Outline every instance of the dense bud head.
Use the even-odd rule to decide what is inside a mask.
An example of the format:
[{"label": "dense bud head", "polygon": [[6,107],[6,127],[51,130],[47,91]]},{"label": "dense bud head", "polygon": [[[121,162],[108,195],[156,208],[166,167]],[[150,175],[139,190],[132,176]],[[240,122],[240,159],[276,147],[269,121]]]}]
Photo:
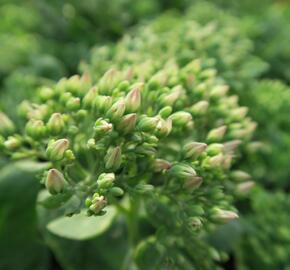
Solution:
[{"label": "dense bud head", "polygon": [[94,128],[95,134],[98,135],[102,135],[110,133],[113,129],[113,125],[102,118],[99,118],[95,123]]},{"label": "dense bud head", "polygon": [[226,126],[222,126],[211,130],[208,134],[207,139],[207,141],[212,142],[218,142],[222,140],[225,134],[227,128]]},{"label": "dense bud head", "polygon": [[184,146],[182,151],[183,151],[184,158],[189,159],[195,159],[199,157],[205,150],[207,148],[207,144],[198,142],[191,142],[189,143],[188,143]]},{"label": "dense bud head", "polygon": [[126,111],[129,112],[135,112],[140,108],[141,104],[141,86],[137,86],[128,93],[125,99]]},{"label": "dense bud head", "polygon": [[53,135],[56,135],[61,134],[64,129],[65,125],[65,123],[61,114],[59,113],[53,113],[50,118],[47,124],[47,128],[49,133]]},{"label": "dense bud head", "polygon": [[190,122],[192,121],[192,117],[190,113],[182,111],[178,111],[180,112],[173,113],[170,117],[174,126],[185,126]]},{"label": "dense bud head", "polygon": [[137,114],[133,113],[126,115],[122,117],[118,125],[118,127],[119,131],[125,134],[127,134],[133,131],[135,128],[137,118]]},{"label": "dense bud head", "polygon": [[66,139],[61,139],[54,141],[49,143],[49,144],[46,150],[46,153],[49,160],[58,161],[64,158],[64,155],[66,151],[69,147],[69,141]]},{"label": "dense bud head", "polygon": [[168,172],[171,176],[182,179],[189,179],[195,176],[196,176],[196,172],[190,165],[183,163],[178,163],[174,165],[173,165]]},{"label": "dense bud head", "polygon": [[120,166],[122,161],[122,152],[120,146],[116,146],[118,147],[113,147],[109,149],[105,157],[105,165],[106,169],[112,170],[113,171],[117,170]]},{"label": "dense bud head", "polygon": [[119,99],[118,101],[114,103],[110,109],[108,111],[106,115],[107,117],[113,121],[118,121],[123,115],[125,111],[126,107],[124,99]]},{"label": "dense bud head", "polygon": [[9,119],[7,115],[1,112],[0,113],[0,134],[5,135],[7,135],[13,133],[15,129],[13,122]]},{"label": "dense bud head", "polygon": [[46,180],[45,181],[45,185],[48,191],[53,195],[63,192],[67,186],[68,183],[67,182],[64,177],[62,173],[56,169],[50,169],[47,174]]}]

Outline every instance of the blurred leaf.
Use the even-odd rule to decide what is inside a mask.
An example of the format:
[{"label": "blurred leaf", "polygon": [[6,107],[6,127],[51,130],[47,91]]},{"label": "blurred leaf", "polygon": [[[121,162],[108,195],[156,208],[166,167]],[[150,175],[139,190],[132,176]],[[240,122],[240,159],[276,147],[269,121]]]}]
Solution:
[{"label": "blurred leaf", "polygon": [[83,240],[91,238],[101,234],[107,230],[111,226],[112,222],[116,215],[116,210],[112,207],[106,207],[107,212],[105,215],[101,216],[92,217],[88,217],[83,213],[69,217],[61,217],[56,219],[52,221],[47,225],[47,229],[51,232],[59,236],[66,238],[78,240]]}]

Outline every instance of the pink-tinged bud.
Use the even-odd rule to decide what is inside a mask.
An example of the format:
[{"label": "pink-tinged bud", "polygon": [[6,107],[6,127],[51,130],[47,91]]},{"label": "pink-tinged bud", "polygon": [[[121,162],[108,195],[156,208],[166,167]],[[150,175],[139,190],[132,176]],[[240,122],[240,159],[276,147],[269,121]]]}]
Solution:
[{"label": "pink-tinged bud", "polygon": [[138,116],[134,113],[130,114],[123,116],[118,125],[118,128],[122,133],[127,134],[133,131],[135,128],[137,117]]},{"label": "pink-tinged bud", "polygon": [[59,113],[53,113],[50,118],[47,124],[47,128],[49,132],[53,135],[57,135],[61,133],[64,129],[65,125],[65,123],[63,119],[61,114]]},{"label": "pink-tinged bud", "polygon": [[169,94],[162,95],[160,99],[160,104],[164,106],[173,106],[173,105],[178,99],[182,94],[183,91],[182,86],[178,85],[174,87]]},{"label": "pink-tinged bud", "polygon": [[244,182],[237,185],[237,192],[243,194],[245,194],[249,192],[255,185],[256,184],[252,181],[246,181],[248,182]]},{"label": "pink-tinged bud", "polygon": [[7,135],[8,135],[14,132],[15,128],[13,122],[9,119],[7,115],[1,112],[0,113],[0,134]]},{"label": "pink-tinged bud", "polygon": [[120,119],[123,115],[125,111],[126,107],[124,99],[121,99],[119,100],[113,104],[111,108],[109,109],[107,113],[107,117],[114,121],[120,120]]},{"label": "pink-tinged bud", "polygon": [[249,181],[251,178],[251,176],[247,173],[243,171],[239,170],[238,170],[231,172],[231,174],[230,175],[232,179],[239,182],[242,181]]},{"label": "pink-tinged bud", "polygon": [[137,87],[131,90],[127,95],[125,99],[126,111],[129,112],[137,112],[141,105],[141,91],[140,86],[137,86]]},{"label": "pink-tinged bud", "polygon": [[109,169],[113,171],[117,170],[120,166],[122,161],[122,152],[120,147],[118,145],[117,147],[111,148],[108,151],[105,157],[105,165],[106,169]]},{"label": "pink-tinged bud", "polygon": [[50,193],[54,195],[60,193],[64,191],[67,185],[67,181],[65,179],[62,173],[56,169],[50,169],[47,174],[45,185],[47,189]]},{"label": "pink-tinged bud", "polygon": [[224,159],[224,156],[221,154],[214,156],[210,158],[209,158],[208,162],[211,168],[212,167],[214,168],[221,167],[223,166]]},{"label": "pink-tinged bud", "polygon": [[172,120],[170,118],[166,120],[165,120],[161,118],[160,118],[158,123],[156,127],[156,134],[159,136],[168,136],[172,129]]},{"label": "pink-tinged bud", "polygon": [[163,159],[157,159],[154,161],[154,165],[153,165],[155,173],[156,172],[161,172],[161,171],[170,169],[172,165],[171,164],[170,162]]},{"label": "pink-tinged bud", "polygon": [[104,135],[110,133],[113,129],[113,125],[110,123],[109,123],[105,120],[101,118],[99,118],[96,122],[94,126],[94,130],[96,135]]},{"label": "pink-tinged bud", "polygon": [[94,194],[94,197],[93,197],[91,205],[89,206],[89,210],[93,212],[93,214],[97,215],[104,209],[107,204],[107,201],[105,197],[103,196],[97,195],[99,194]]},{"label": "pink-tinged bud", "polygon": [[209,132],[207,137],[207,141],[212,142],[218,142],[222,140],[225,134],[227,127],[225,126],[221,126],[221,127],[213,129]]},{"label": "pink-tinged bud", "polygon": [[198,102],[191,107],[190,111],[195,115],[203,115],[207,112],[209,105],[208,101],[200,101]]},{"label": "pink-tinged bud", "polygon": [[116,87],[120,80],[120,75],[118,71],[114,69],[111,69],[107,71],[100,80],[98,84],[99,93],[102,94],[107,95],[111,95],[115,87]]},{"label": "pink-tinged bud", "polygon": [[240,108],[233,109],[230,114],[230,116],[231,120],[236,121],[237,121],[241,120],[245,118],[248,112],[248,108],[246,107],[238,107]]},{"label": "pink-tinged bud", "polygon": [[66,151],[69,147],[69,141],[66,139],[59,139],[59,140],[49,143],[46,152],[48,159],[56,161],[62,160]]},{"label": "pink-tinged bud", "polygon": [[171,115],[170,118],[171,119],[174,126],[184,126],[188,124],[188,123],[192,121],[192,117],[190,113],[182,111],[180,111]]},{"label": "pink-tinged bud", "polygon": [[206,149],[207,148],[207,144],[198,142],[191,142],[189,143],[188,143],[184,146],[182,151],[183,151],[184,158],[189,159],[195,159],[199,157]]},{"label": "pink-tinged bud", "polygon": [[224,146],[224,153],[229,154],[233,154],[237,148],[238,148],[241,143],[241,141],[239,140],[234,140],[227,142],[223,144]]},{"label": "pink-tinged bud", "polygon": [[184,188],[190,192],[191,192],[196,189],[199,188],[202,183],[203,180],[202,177],[196,176],[194,176],[188,179],[187,180],[184,184]]},{"label": "pink-tinged bud", "polygon": [[221,222],[225,222],[226,223],[236,219],[239,217],[238,214],[232,211],[224,210],[218,208],[214,208],[212,217],[217,220]]},{"label": "pink-tinged bud", "polygon": [[96,87],[92,87],[87,93],[84,97],[82,101],[83,105],[87,108],[91,108],[93,106],[98,93],[97,94],[97,89]]}]

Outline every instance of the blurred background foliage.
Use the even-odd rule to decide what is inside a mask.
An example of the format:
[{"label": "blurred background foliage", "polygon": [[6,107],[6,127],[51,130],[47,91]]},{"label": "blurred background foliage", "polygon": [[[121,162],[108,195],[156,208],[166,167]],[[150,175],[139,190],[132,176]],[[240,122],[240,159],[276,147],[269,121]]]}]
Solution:
[{"label": "blurred background foliage", "polygon": [[[181,62],[188,61],[196,56],[214,59],[213,65],[241,99],[242,103],[250,108],[250,114],[258,123],[255,141],[249,149],[245,149],[246,157],[241,161],[244,168],[249,171],[257,182],[257,187],[248,198],[238,198],[237,204],[242,216],[239,221],[223,226],[209,238],[213,245],[229,254],[228,262],[221,266],[225,269],[255,270],[260,269],[289,269],[290,237],[289,202],[290,176],[289,158],[290,154],[290,64],[290,3],[286,1],[263,0],[259,1],[214,0],[210,1],[170,0],[148,0],[144,1],[122,0],[52,1],[38,0],[21,1],[11,0],[0,0],[0,109],[8,110],[13,119],[17,121],[15,104],[29,96],[41,85],[48,85],[61,78],[82,71],[91,71],[99,77],[108,67],[125,65],[132,54],[141,62],[149,55],[166,59],[168,51]],[[33,176],[39,168],[37,164],[20,163],[7,165],[7,161],[2,158],[0,162],[0,270],[61,269],[68,270],[89,269],[118,269],[117,260],[111,259],[125,256],[118,251],[126,249],[126,238],[121,226],[111,228],[107,234],[83,242],[61,239],[44,230],[46,215],[35,208],[39,187]],[[193,20],[197,22],[195,33],[187,22]],[[132,33],[136,40],[126,38],[126,32]],[[147,39],[149,31],[155,38],[153,42]],[[108,251],[101,257],[95,257],[104,249]],[[127,53],[122,55],[122,45]],[[153,245],[154,239],[145,244]]]}]

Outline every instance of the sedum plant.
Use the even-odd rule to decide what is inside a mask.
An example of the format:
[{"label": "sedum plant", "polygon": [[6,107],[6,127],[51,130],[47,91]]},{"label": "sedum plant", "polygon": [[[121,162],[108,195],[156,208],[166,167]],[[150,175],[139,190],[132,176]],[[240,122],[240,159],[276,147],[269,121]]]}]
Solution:
[{"label": "sedum plant", "polygon": [[[247,115],[247,108],[238,106],[238,97],[229,95],[229,88],[216,74],[216,70],[200,59],[195,59],[181,66],[173,58],[160,67],[157,60],[151,59],[150,65],[141,63],[118,69],[110,69],[97,80],[92,82],[89,75],[67,77],[50,87],[41,87],[30,100],[24,100],[17,108],[19,115],[26,123],[17,129],[6,114],[1,113],[1,127],[0,148],[2,153],[14,160],[29,159],[44,163],[47,169],[41,174],[41,182],[48,192],[42,193],[38,200],[41,206],[50,209],[55,209],[47,227],[51,232],[61,236],[76,239],[85,239],[104,232],[113,223],[120,219],[127,223],[128,243],[128,254],[123,264],[123,269],[161,269],[192,269],[192,264],[198,269],[219,269],[215,262],[225,259],[226,254],[220,253],[207,243],[207,232],[214,230],[216,225],[236,219],[238,215],[233,204],[235,194],[245,193],[251,183],[248,174],[233,166],[240,156],[240,151],[250,140],[256,125]],[[93,224],[92,232],[82,229],[79,237],[71,224],[79,224],[80,229],[84,220]],[[61,218],[63,214],[72,218]]]}]

